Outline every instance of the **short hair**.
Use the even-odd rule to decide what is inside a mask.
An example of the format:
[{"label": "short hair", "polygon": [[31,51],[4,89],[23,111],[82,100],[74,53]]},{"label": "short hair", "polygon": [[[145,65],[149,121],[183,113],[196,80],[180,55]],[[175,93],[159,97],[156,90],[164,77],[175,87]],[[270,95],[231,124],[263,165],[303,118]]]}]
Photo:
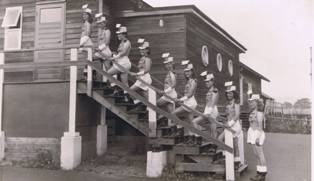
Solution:
[{"label": "short hair", "polygon": [[[239,95],[237,91],[232,91],[233,95],[233,97],[236,103],[237,103],[241,102],[239,100]],[[225,92],[226,99],[228,100],[227,93],[229,92]]]},{"label": "short hair", "polygon": [[264,112],[265,106],[262,99],[258,99],[257,101],[256,99],[257,106],[257,110],[261,112]]}]

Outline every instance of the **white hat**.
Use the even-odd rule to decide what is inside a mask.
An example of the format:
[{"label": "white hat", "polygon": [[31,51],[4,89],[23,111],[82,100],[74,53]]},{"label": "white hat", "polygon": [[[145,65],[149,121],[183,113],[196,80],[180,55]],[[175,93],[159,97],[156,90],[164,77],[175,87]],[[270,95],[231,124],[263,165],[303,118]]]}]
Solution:
[{"label": "white hat", "polygon": [[200,76],[204,77],[205,76],[209,74],[207,73],[209,72],[205,71],[201,73]]},{"label": "white hat", "polygon": [[225,82],[224,86],[225,84],[225,88],[226,87],[232,86],[233,84],[233,82],[231,81],[227,82]]},{"label": "white hat", "polygon": [[168,53],[163,53],[162,56],[162,58],[168,58],[170,55],[170,53],[166,52]]},{"label": "white hat", "polygon": [[127,28],[123,26],[122,25],[116,33],[117,34],[126,33],[127,32]]},{"label": "white hat", "polygon": [[214,75],[213,74],[209,74],[207,75],[206,76],[206,77],[204,81],[206,82],[211,80],[214,79]]},{"label": "white hat", "polygon": [[99,18],[103,16],[103,13],[97,13],[96,15],[95,13],[95,18]]},{"label": "white hat", "polygon": [[88,8],[84,9],[83,10],[84,13],[88,13],[91,14],[92,12],[92,10]]},{"label": "white hat", "polygon": [[88,4],[84,4],[82,7],[82,9],[87,9],[88,8]]},{"label": "white hat", "polygon": [[100,18],[96,23],[100,23],[105,22],[107,21],[106,17],[103,16],[101,17]]},{"label": "white hat", "polygon": [[145,42],[145,39],[141,38],[139,38],[137,42],[137,43],[142,44]]},{"label": "white hat", "polygon": [[193,64],[188,64],[186,68],[185,67],[184,71],[189,71],[193,69]]},{"label": "white hat", "polygon": [[174,58],[172,57],[167,57],[165,61],[162,63],[166,64],[174,61]]},{"label": "white hat", "polygon": [[183,60],[182,62],[181,60],[181,65],[188,65],[190,61],[191,60]]},{"label": "white hat", "polygon": [[145,42],[138,48],[142,50],[148,48],[149,48],[150,44],[149,46],[149,42]]},{"label": "white hat", "polygon": [[260,99],[260,95],[258,94],[252,94],[251,98],[247,100],[259,100]]},{"label": "white hat", "polygon": [[226,90],[226,92],[236,91],[236,86],[228,86]]},{"label": "white hat", "polygon": [[121,26],[121,24],[116,24],[116,28],[120,28]]}]

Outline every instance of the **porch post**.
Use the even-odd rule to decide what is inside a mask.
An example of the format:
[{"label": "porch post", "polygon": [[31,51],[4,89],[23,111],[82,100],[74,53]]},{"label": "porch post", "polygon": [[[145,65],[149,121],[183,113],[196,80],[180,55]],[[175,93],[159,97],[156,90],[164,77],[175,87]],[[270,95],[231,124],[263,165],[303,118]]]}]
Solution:
[{"label": "porch post", "polygon": [[[152,150],[147,152],[147,164],[146,173],[147,177],[154,177],[152,178],[160,177],[162,174],[163,168],[166,166],[167,162],[167,152],[165,151],[156,151]],[[156,137],[156,131],[157,125],[156,112],[152,109],[148,108],[149,114],[149,138],[153,138]],[[153,104],[154,105],[156,105],[156,92],[153,90],[149,88],[148,91],[148,96],[149,102]]]},{"label": "porch post", "polygon": [[[226,181],[233,181],[235,180],[234,163],[234,153],[232,153],[225,151],[225,156],[226,174]],[[228,130],[225,129],[224,133],[225,135],[225,144],[230,147],[233,148],[233,137],[232,133]]]},{"label": "porch post", "polygon": [[107,132],[106,115],[106,108],[103,106],[101,106],[101,118],[100,123],[97,127],[97,155],[100,156],[104,154],[107,150]]},{"label": "porch post", "polygon": [[[70,69],[70,86],[69,107],[69,128],[67,133],[66,131],[61,139],[61,168],[65,170],[71,170],[78,166],[81,162],[81,161],[82,139],[78,132],[75,132],[76,110],[76,106],[77,86],[77,66],[71,66]],[[77,49],[71,49],[71,61],[77,61]]]},{"label": "porch post", "polygon": [[[4,158],[5,154],[5,134],[3,130],[2,131],[3,115],[3,92],[4,74],[4,69],[0,69],[0,160],[1,162]],[[3,65],[4,63],[4,53],[0,53],[0,65]]]}]

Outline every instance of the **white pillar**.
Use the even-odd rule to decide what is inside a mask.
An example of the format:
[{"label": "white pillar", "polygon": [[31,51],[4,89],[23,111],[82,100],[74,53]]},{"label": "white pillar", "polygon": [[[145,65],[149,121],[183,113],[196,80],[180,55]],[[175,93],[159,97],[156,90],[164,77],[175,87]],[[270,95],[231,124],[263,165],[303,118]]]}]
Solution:
[{"label": "white pillar", "polygon": [[100,156],[104,154],[107,150],[107,132],[106,115],[106,108],[102,106],[101,111],[101,118],[100,123],[97,127],[97,145],[96,143],[97,149],[97,155]]},{"label": "white pillar", "polygon": [[[91,66],[87,66],[87,95],[90,96],[92,95],[92,82],[93,84],[92,79],[93,77],[92,68]],[[87,51],[87,61],[92,61],[92,48],[88,48]]]},{"label": "white pillar", "polygon": [[[5,134],[3,130],[2,131],[3,114],[3,92],[4,74],[4,70],[2,69],[0,69],[0,160],[1,162],[4,158],[5,154]],[[0,53],[0,65],[4,65],[4,53]]]},{"label": "white pillar", "polygon": [[[61,139],[61,168],[65,170],[71,170],[78,166],[81,162],[81,161],[82,139],[78,132],[75,132],[76,110],[76,106],[77,86],[77,66],[71,66],[70,69],[70,86],[69,107],[69,129],[67,133],[66,131]],[[77,49],[71,49],[71,61],[77,61]]]},{"label": "white pillar", "polygon": [[150,151],[148,152],[147,153],[147,166],[146,173],[147,177],[154,178],[161,177],[163,169],[167,164],[167,153],[166,151],[158,152],[154,152]]},{"label": "white pillar", "polygon": [[[156,111],[152,110],[154,109],[148,108],[148,112],[149,114],[148,118],[149,124],[149,137],[156,137],[157,121],[156,115],[157,117]],[[148,100],[151,104],[156,105],[156,92],[150,88],[148,88]]]},{"label": "white pillar", "polygon": [[242,129],[241,132],[238,138],[239,151],[240,161],[243,166],[245,164],[245,160],[244,145],[244,137]]},{"label": "white pillar", "polygon": [[[225,156],[226,174],[226,181],[233,181],[235,180],[234,165],[234,153],[232,153],[225,151]],[[225,144],[230,147],[233,148],[233,136],[231,132],[225,129],[224,133],[225,135]]]},{"label": "white pillar", "polygon": [[[162,172],[164,168],[167,164],[167,153],[166,151],[156,152],[148,151],[147,154],[147,164],[146,173],[147,177],[151,177],[153,178],[160,177],[162,176]],[[151,138],[156,137],[157,122],[156,113],[153,109],[149,108],[148,107],[149,119],[149,137]],[[156,105],[156,92],[153,90],[149,88],[148,91],[148,99],[151,104]]]}]

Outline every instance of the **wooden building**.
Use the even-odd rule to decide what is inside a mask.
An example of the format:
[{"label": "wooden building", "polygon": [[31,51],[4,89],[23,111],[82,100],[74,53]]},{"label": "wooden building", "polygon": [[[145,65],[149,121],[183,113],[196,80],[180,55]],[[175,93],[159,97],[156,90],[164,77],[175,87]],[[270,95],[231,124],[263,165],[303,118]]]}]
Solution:
[{"label": "wooden building", "polygon": [[[224,81],[234,81],[237,86],[244,85],[242,92],[245,92],[245,84],[242,80],[253,81],[256,90],[260,91],[260,79],[266,79],[253,70],[247,67],[239,61],[239,53],[245,53],[246,48],[198,9],[194,6],[182,6],[155,8],[140,0],[4,0],[0,0],[0,21],[3,25],[0,29],[0,49],[4,56],[5,64],[17,63],[70,62],[70,49],[79,45],[82,21],[81,8],[82,4],[88,4],[94,13],[102,12],[109,17],[112,32],[115,32],[114,25],[119,22],[128,28],[128,36],[132,43],[131,59],[132,63],[137,64],[139,57],[136,43],[138,38],[145,38],[151,44],[151,55],[153,62],[152,75],[162,82],[166,72],[163,67],[161,53],[170,52],[175,59],[178,78],[178,91],[182,96],[184,84],[183,67],[179,64],[182,60],[189,59],[194,64],[198,85],[196,98],[200,105],[204,105],[205,85],[199,74],[206,70],[215,74],[218,89],[224,92]],[[3,90],[3,100],[2,129],[5,133],[6,150],[5,158],[9,160],[18,160],[33,157],[42,150],[48,150],[56,162],[60,162],[62,136],[70,129],[68,125],[69,119],[69,93],[70,89],[69,76],[69,68],[37,68],[15,69],[5,70]],[[75,128],[82,138],[82,159],[97,155],[97,140],[98,126],[101,120],[102,105],[98,102],[84,94],[77,94]],[[123,114],[118,116],[135,128],[137,124]],[[226,98],[222,92],[218,105],[223,106]],[[92,39],[96,44],[97,30],[93,27]],[[112,41],[112,50],[117,45],[116,41]],[[119,133],[126,126],[119,126]],[[79,59],[84,60],[84,56],[80,54]],[[162,87],[155,81],[154,86]],[[113,33],[112,40],[117,39]]]},{"label": "wooden building", "polygon": [[249,112],[248,107],[248,93],[247,95],[248,90],[253,90],[251,91],[255,94],[263,95],[262,88],[262,81],[270,82],[270,80],[261,74],[254,70],[248,66],[241,62],[240,63],[240,78],[239,76],[240,84],[240,100],[241,106],[242,104],[241,110],[243,113],[247,113]]}]

